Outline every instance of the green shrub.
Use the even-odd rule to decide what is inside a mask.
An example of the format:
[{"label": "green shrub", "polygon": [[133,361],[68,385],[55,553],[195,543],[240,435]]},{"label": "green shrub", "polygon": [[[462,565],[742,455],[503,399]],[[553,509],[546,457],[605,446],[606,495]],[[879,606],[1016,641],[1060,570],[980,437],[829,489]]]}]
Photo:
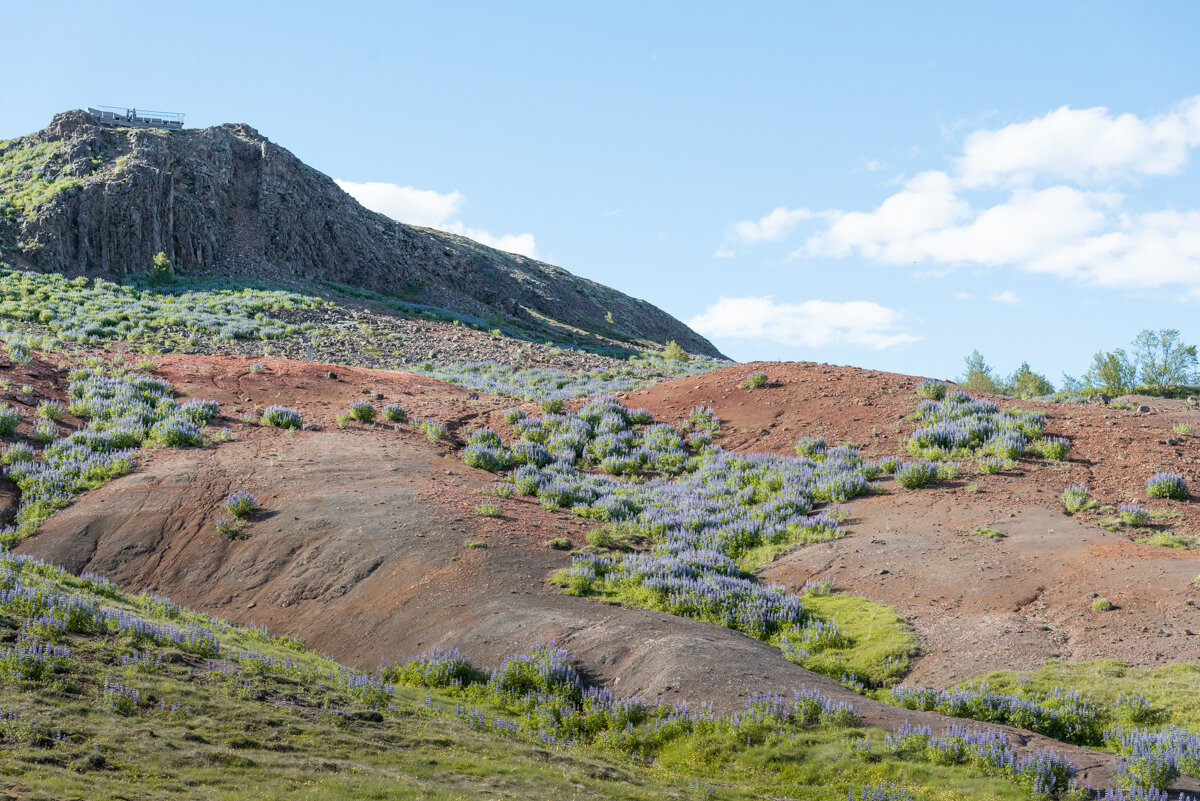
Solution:
[{"label": "green shrub", "polygon": [[1090,490],[1081,484],[1071,486],[1064,490],[1061,496],[1061,501],[1064,507],[1068,512],[1073,514],[1079,511],[1093,507],[1096,504],[1092,500]]},{"label": "green shrub", "polygon": [[1112,603],[1106,598],[1102,597],[1098,597],[1092,602],[1091,607],[1093,611],[1102,612],[1111,611],[1114,607]]},{"label": "green shrub", "polygon": [[751,390],[765,387],[769,381],[768,375],[764,372],[757,372],[748,376],[742,386],[746,389]]},{"label": "green shrub", "polygon": [[502,516],[502,510],[500,506],[496,504],[488,502],[484,502],[475,507],[475,512],[478,516],[495,518]]},{"label": "green shrub", "polygon": [[282,406],[271,406],[264,410],[260,421],[263,425],[288,429],[301,429],[303,425],[303,419],[297,410]]},{"label": "green shrub", "polygon": [[357,401],[352,404],[347,412],[352,419],[367,423],[373,422],[377,415],[377,410],[371,403],[364,401]]},{"label": "green shrub", "polygon": [[894,479],[899,485],[908,489],[916,489],[926,486],[938,477],[939,468],[937,464],[926,461],[908,462],[895,472]]}]

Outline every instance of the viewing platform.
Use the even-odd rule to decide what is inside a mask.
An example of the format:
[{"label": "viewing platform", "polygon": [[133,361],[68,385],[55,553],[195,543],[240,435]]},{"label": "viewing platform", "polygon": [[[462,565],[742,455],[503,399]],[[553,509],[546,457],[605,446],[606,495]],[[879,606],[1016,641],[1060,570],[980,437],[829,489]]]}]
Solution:
[{"label": "viewing platform", "polygon": [[182,129],[184,125],[184,113],[156,111],[114,107],[100,106],[86,108],[87,113],[96,118],[99,124],[116,127],[153,128],[176,130]]}]

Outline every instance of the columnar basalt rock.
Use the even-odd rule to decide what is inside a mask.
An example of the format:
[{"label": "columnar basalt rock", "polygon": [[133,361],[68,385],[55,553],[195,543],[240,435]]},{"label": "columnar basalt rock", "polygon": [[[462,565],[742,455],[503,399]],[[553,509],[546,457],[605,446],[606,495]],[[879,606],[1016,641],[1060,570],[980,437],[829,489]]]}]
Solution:
[{"label": "columnar basalt rock", "polygon": [[105,128],[81,110],[58,114],[46,130],[0,145],[0,159],[6,149],[37,143],[57,143],[57,150],[41,169],[45,181],[67,175],[79,181],[0,227],[0,253],[12,265],[71,274],[122,274],[150,271],[154,255],[162,250],[180,270],[211,269],[229,275],[275,281],[335,281],[528,329],[592,332],[631,343],[660,345],[672,339],[694,354],[719,355],[713,345],[679,321],[650,304],[546,263],[489,247],[451,233],[399,223],[363,207],[327,177],[243,123],[177,131]]}]

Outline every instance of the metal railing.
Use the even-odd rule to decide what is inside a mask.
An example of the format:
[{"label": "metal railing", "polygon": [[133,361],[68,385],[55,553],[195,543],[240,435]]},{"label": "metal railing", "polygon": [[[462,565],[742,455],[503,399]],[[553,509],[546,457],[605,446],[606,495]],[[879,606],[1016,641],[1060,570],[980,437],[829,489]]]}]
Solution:
[{"label": "metal railing", "polygon": [[87,107],[88,112],[106,121],[111,120],[117,121],[124,120],[144,124],[159,124],[174,127],[181,127],[185,124],[185,113],[128,108],[103,106]]}]

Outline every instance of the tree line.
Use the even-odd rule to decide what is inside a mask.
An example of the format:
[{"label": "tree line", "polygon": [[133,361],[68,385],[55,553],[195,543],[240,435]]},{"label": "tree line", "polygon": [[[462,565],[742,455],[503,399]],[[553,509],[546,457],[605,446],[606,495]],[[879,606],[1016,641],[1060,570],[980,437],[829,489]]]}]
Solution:
[{"label": "tree line", "polygon": [[[1111,396],[1127,394],[1136,389],[1145,394],[1170,396],[1187,392],[1200,383],[1198,368],[1197,346],[1183,342],[1177,329],[1145,329],[1135,337],[1128,352],[1123,348],[1096,353],[1088,370],[1079,379],[1063,373],[1061,391],[1071,393],[1102,392]],[[1020,397],[1036,397],[1056,393],[1055,384],[1024,362],[1009,376],[998,376],[977,348],[965,359],[966,371],[956,381],[974,390]]]}]

